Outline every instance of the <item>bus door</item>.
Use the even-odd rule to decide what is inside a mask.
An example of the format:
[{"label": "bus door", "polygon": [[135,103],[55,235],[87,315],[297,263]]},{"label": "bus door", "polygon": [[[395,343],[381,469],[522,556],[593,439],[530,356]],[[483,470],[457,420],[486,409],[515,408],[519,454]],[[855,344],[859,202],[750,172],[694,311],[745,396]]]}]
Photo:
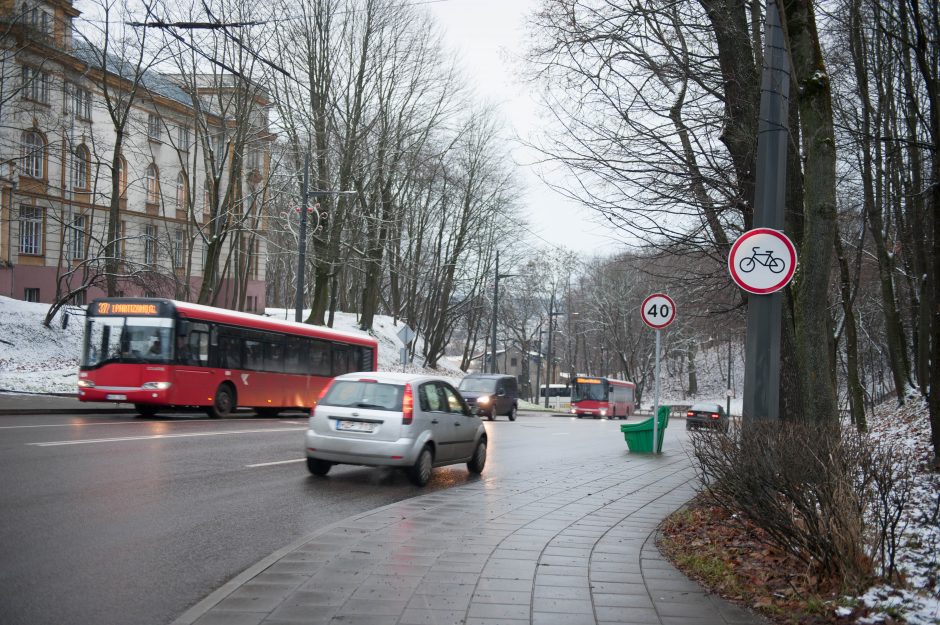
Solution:
[{"label": "bus door", "polygon": [[176,330],[174,358],[175,368],[173,402],[179,405],[205,405],[214,394],[220,380],[218,371],[209,367],[210,331],[208,324],[179,320]]}]

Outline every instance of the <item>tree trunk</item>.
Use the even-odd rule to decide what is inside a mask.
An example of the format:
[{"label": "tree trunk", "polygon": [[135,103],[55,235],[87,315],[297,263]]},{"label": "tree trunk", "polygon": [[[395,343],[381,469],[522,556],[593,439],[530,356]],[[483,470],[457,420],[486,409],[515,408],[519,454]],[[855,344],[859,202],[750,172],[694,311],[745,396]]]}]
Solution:
[{"label": "tree trunk", "polygon": [[804,418],[819,422],[832,422],[838,419],[836,396],[831,379],[832,366],[829,349],[831,338],[828,309],[828,293],[836,213],[835,188],[835,148],[830,81],[821,52],[811,0],[789,0],[784,3],[794,76],[799,86],[799,109],[805,158],[804,195],[804,238],[800,253],[801,271],[796,290],[796,345],[802,382]]},{"label": "tree trunk", "polygon": [[867,425],[864,407],[864,393],[859,376],[859,361],[857,337],[857,325],[854,310],[854,299],[848,263],[846,259],[840,235],[837,230],[835,238],[835,248],[840,271],[840,285],[841,299],[844,316],[846,355],[846,367],[848,391],[851,418],[857,429],[862,432],[867,431]]}]

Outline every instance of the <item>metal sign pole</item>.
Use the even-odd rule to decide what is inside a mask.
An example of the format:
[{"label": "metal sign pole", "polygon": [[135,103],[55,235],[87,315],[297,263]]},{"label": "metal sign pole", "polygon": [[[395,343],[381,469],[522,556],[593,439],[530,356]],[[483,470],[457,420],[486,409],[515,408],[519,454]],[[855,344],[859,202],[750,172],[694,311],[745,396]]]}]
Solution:
[{"label": "metal sign pole", "polygon": [[[784,225],[784,208],[788,130],[788,116],[790,72],[786,43],[776,1],[770,0],[767,4],[765,27],[765,65],[763,69],[758,142],[754,226],[782,230]],[[782,307],[782,293],[775,292],[767,295],[749,295],[748,300],[743,409],[742,422],[764,419],[779,419],[780,353]]]},{"label": "metal sign pole", "polygon": [[659,453],[657,442],[658,442],[658,414],[660,398],[660,373],[661,351],[661,330],[656,330],[656,341],[654,395],[653,424],[653,453]]}]

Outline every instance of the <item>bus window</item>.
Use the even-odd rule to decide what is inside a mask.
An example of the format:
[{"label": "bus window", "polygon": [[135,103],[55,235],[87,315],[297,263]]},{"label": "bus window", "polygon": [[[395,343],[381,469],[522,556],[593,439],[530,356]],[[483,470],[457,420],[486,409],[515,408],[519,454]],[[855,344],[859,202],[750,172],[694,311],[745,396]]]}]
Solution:
[{"label": "bus window", "polygon": [[239,337],[228,335],[221,335],[219,338],[219,359],[218,366],[222,368],[238,369],[242,368],[241,345],[241,341]]},{"label": "bus window", "polygon": [[264,362],[263,345],[261,341],[249,339],[244,340],[244,359],[242,369],[260,371],[264,369]]},{"label": "bus window", "polygon": [[317,340],[313,340],[309,354],[310,374],[318,376],[331,376],[331,361],[330,344],[324,341]]},{"label": "bus window", "polygon": [[284,346],[281,342],[270,340],[264,342],[264,370],[270,372],[282,373],[286,371],[285,366]]}]

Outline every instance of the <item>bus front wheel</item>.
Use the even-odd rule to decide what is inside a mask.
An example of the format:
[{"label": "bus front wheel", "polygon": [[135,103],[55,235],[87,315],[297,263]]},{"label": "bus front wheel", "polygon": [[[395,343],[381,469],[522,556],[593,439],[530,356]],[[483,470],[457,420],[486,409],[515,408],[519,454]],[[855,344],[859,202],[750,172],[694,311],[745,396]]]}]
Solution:
[{"label": "bus front wheel", "polygon": [[207,408],[207,412],[210,417],[215,419],[224,418],[231,416],[237,406],[236,401],[236,395],[234,390],[228,383],[220,385],[215,394],[212,405]]}]

